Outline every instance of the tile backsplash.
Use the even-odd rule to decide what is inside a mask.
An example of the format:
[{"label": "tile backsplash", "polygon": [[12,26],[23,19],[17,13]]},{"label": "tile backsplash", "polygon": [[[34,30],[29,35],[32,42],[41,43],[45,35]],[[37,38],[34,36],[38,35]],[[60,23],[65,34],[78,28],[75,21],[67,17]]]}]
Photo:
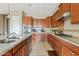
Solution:
[{"label": "tile backsplash", "polygon": [[71,24],[70,19],[66,19],[68,20],[65,20],[64,25],[64,34],[67,34],[79,37],[79,24]]}]

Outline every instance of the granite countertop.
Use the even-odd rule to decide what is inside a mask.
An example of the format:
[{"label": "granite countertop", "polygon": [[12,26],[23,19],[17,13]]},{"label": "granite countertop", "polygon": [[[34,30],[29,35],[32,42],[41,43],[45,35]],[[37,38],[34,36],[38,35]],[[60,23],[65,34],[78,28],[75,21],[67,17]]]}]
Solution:
[{"label": "granite countertop", "polygon": [[75,37],[71,36],[73,37],[68,37],[56,35],[51,33],[48,33],[58,38],[68,42],[75,45],[79,47],[79,38],[77,37]]},{"label": "granite countertop", "polygon": [[27,35],[23,35],[20,39],[13,39],[17,41],[14,42],[8,43],[0,43],[0,56],[4,54],[10,50],[18,44],[30,36],[32,34],[25,34]]}]

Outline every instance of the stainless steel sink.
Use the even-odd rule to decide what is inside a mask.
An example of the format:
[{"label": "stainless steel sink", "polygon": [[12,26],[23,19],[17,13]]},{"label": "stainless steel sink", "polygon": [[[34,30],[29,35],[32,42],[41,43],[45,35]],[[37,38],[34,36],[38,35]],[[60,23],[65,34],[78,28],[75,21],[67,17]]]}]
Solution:
[{"label": "stainless steel sink", "polygon": [[9,41],[2,40],[4,41],[0,41],[0,43],[11,43],[17,41],[15,40],[7,40]]},{"label": "stainless steel sink", "polygon": [[60,37],[67,38],[72,38],[72,36],[71,35],[61,34],[54,34]]},{"label": "stainless steel sink", "polygon": [[9,37],[11,38],[7,38],[10,39],[19,39],[19,37]]},{"label": "stainless steel sink", "polygon": [[11,43],[17,41],[15,40],[11,40],[4,42],[5,43]]}]

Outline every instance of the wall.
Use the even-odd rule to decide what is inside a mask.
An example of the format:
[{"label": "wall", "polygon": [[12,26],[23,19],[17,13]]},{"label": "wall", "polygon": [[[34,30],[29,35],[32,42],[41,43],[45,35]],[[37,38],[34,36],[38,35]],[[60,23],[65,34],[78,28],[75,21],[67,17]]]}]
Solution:
[{"label": "wall", "polygon": [[22,17],[23,19],[22,15],[23,17],[22,11],[11,11],[10,16],[11,16],[10,19],[10,33],[13,33],[14,32],[18,34],[22,34]]},{"label": "wall", "polygon": [[66,19],[64,23],[64,33],[67,34],[79,37],[79,24],[72,24],[70,23],[70,19]]}]

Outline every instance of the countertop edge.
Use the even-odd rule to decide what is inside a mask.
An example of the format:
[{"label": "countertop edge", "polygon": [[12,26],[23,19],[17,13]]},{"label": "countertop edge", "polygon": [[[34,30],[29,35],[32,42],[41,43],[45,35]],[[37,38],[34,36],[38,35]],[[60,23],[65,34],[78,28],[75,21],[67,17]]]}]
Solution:
[{"label": "countertop edge", "polygon": [[54,34],[48,33],[49,34],[54,36],[60,39],[72,44],[75,45],[79,47],[79,45],[75,43],[65,39],[58,36]]}]

